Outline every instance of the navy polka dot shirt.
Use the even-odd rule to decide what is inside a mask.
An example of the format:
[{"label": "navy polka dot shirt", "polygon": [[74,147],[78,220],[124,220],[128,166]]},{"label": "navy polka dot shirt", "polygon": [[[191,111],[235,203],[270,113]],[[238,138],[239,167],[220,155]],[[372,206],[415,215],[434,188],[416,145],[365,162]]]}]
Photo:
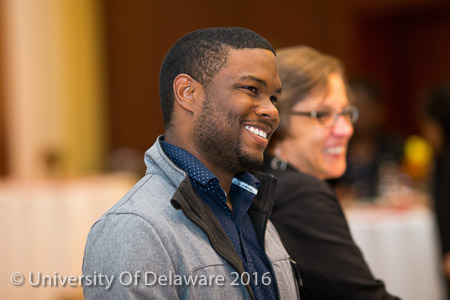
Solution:
[{"label": "navy polka dot shirt", "polygon": [[[226,204],[227,195],[220,186],[218,178],[195,157],[185,150],[163,141],[160,142],[163,150],[166,154],[177,166],[186,171],[190,178],[191,183],[193,187],[198,193],[202,200],[207,204],[214,214],[231,241],[236,251],[243,263],[245,271],[250,275],[250,283],[256,299],[275,299],[277,295],[275,288],[274,281],[266,254],[260,245],[252,222],[248,214],[248,210],[254,197],[256,196],[260,182],[254,176],[249,173],[244,173],[236,175],[233,179],[230,191],[230,196],[232,200],[233,210],[232,212]],[[265,285],[269,280],[266,278],[270,278],[270,283]]]}]

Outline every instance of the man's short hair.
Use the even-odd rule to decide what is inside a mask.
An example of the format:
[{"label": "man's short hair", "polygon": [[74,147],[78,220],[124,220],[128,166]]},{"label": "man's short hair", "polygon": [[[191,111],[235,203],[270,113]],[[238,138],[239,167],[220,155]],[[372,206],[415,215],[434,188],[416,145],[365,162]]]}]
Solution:
[{"label": "man's short hair", "polygon": [[189,75],[206,86],[227,63],[228,53],[229,49],[264,49],[269,50],[275,54],[275,50],[267,40],[255,32],[248,29],[238,27],[224,28],[218,28],[208,28],[194,31],[185,35],[176,42],[167,53],[161,67],[160,74],[160,100],[164,123],[165,128],[167,129],[172,119],[174,98],[173,87],[173,80],[180,74],[185,74]]}]

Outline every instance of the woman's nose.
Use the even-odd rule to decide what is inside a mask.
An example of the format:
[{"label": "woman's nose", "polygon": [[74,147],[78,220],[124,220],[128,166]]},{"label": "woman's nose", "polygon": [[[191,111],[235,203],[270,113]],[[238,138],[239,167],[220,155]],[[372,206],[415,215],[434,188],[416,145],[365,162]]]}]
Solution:
[{"label": "woman's nose", "polygon": [[342,115],[339,115],[333,127],[333,130],[334,134],[341,136],[350,136],[352,135],[354,130],[352,122],[349,119]]}]

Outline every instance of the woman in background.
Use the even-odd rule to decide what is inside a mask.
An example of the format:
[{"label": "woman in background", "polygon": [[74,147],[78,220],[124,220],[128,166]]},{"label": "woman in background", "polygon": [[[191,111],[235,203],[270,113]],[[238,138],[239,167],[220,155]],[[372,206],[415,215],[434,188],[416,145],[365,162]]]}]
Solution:
[{"label": "woman in background", "polygon": [[432,194],[434,201],[434,209],[436,214],[443,256],[443,267],[445,274],[447,283],[448,299],[450,299],[450,84],[445,84],[434,89],[428,98],[425,104],[424,117],[422,124],[422,130],[426,139],[428,139],[434,150],[435,161],[432,179]]},{"label": "woman in background", "polygon": [[280,124],[271,141],[271,155],[267,160],[263,171],[275,175],[278,179],[276,199],[271,218],[280,235],[287,250],[297,263],[303,283],[300,291],[302,300],[315,299],[365,299],[395,299],[385,291],[384,284],[373,277],[359,249],[355,244],[352,238],[340,204],[332,190],[325,180],[341,176],[346,168],[346,152],[348,142],[353,133],[353,124],[358,117],[358,110],[350,104],[341,63],[336,59],[304,46],[279,49],[277,55],[283,92],[277,105],[280,116]]}]

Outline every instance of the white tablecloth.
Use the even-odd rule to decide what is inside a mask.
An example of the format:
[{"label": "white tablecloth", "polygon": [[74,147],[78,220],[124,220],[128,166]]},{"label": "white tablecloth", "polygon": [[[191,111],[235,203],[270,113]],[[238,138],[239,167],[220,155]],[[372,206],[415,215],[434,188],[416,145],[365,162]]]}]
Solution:
[{"label": "white tablecloth", "polygon": [[382,279],[385,283],[389,292],[400,297],[405,300],[441,300],[445,298],[444,280],[440,270],[440,255],[434,216],[430,210],[424,207],[417,207],[405,209],[383,208],[372,206],[345,209],[351,231],[355,241],[360,247],[375,277]]},{"label": "white tablecloth", "polygon": [[[90,228],[96,220],[111,206],[121,198],[136,181],[135,177],[119,175],[100,175],[87,177],[65,178],[16,179],[0,180],[0,210],[2,214],[0,221],[0,234],[2,238],[2,244],[0,248],[0,299],[12,299],[19,300],[32,299],[36,300],[83,299],[81,286],[57,285],[34,287],[30,285],[29,278],[30,271],[35,277],[35,283],[38,272],[46,276],[80,276],[85,243]],[[24,285],[14,286],[11,281],[11,275],[18,271],[25,276]]]}]

